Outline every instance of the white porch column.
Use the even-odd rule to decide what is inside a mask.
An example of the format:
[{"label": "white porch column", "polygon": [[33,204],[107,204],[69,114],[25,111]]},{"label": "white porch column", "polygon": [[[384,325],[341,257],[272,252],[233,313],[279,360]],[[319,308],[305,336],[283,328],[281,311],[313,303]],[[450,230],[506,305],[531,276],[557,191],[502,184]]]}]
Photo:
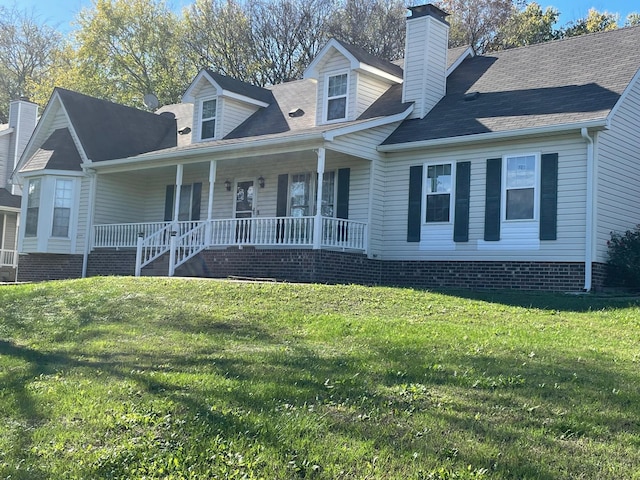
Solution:
[{"label": "white porch column", "polygon": [[207,222],[205,232],[205,243],[209,246],[212,242],[212,225],[213,207],[214,189],[214,185],[217,173],[217,161],[211,159],[210,163],[209,174],[209,188],[208,201],[207,218]]},{"label": "white porch column", "polygon": [[318,159],[317,162],[318,183],[317,187],[316,204],[316,214],[314,220],[313,243],[313,249],[320,249],[321,245],[322,231],[322,211],[321,211],[323,192],[322,193],[323,185],[323,176],[325,168],[325,147],[320,147],[317,152]]},{"label": "white porch column", "polygon": [[174,223],[178,221],[179,216],[180,206],[181,189],[183,178],[183,165],[179,163],[176,167],[176,179],[175,183],[176,183],[174,203],[174,210],[173,219],[172,219]]}]

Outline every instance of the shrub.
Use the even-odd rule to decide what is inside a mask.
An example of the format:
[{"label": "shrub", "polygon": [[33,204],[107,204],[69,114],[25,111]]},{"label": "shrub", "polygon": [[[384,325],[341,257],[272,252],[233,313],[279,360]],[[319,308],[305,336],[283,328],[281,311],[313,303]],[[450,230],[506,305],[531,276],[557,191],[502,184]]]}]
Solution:
[{"label": "shrub", "polygon": [[615,286],[622,286],[640,290],[640,225],[638,225],[632,230],[628,230],[622,234],[611,231],[611,239],[607,242],[608,250],[608,284]]}]

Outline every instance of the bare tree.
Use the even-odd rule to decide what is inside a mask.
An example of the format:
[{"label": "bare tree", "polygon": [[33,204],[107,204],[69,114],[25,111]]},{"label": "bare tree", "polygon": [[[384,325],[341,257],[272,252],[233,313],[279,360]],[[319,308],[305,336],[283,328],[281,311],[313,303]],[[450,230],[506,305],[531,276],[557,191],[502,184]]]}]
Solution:
[{"label": "bare tree", "polygon": [[61,46],[62,36],[51,27],[39,23],[34,13],[14,7],[10,9],[0,6],[0,122],[7,123],[8,107],[10,100],[23,96],[32,96],[31,86],[32,82],[36,82],[45,74],[51,63],[53,55]]},{"label": "bare tree", "polygon": [[377,57],[389,60],[395,60],[403,57],[404,53],[406,9],[402,0],[387,1],[383,0],[347,0],[333,14],[329,28],[329,34],[333,37],[359,47]]}]

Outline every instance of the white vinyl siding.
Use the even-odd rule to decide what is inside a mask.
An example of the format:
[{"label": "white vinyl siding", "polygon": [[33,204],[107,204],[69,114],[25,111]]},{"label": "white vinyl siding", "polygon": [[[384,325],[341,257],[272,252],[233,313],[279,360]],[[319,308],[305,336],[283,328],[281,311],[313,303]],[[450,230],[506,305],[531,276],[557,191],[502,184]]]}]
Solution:
[{"label": "white vinyl siding", "polygon": [[10,157],[9,152],[9,141],[11,134],[0,135],[0,188],[5,188],[7,185],[7,180],[9,176],[12,169],[9,160]]},{"label": "white vinyl siding", "polygon": [[354,92],[356,104],[356,108],[353,117],[355,119],[357,118],[368,108],[383,94],[388,90],[391,85],[390,83],[383,82],[372,76],[357,71],[356,76],[357,90]]},{"label": "white vinyl siding", "polygon": [[[586,151],[581,135],[577,132],[570,135],[548,137],[519,142],[515,141],[435,149],[424,151],[389,154],[385,160],[386,180],[384,194],[384,237],[380,257],[386,260],[500,260],[583,261],[585,241],[586,161]],[[501,241],[492,243],[515,248],[478,249],[484,242],[484,231],[486,160],[492,158],[500,158],[510,152],[523,152],[559,153],[558,180],[558,240],[550,242],[537,242],[537,226],[535,232],[517,228],[517,222],[512,222],[514,230],[501,230]],[[406,242],[407,232],[408,181],[410,166],[433,162],[443,163],[471,161],[469,241],[455,243],[454,250],[445,252],[428,249],[421,242],[411,243]],[[520,235],[530,241],[530,245],[518,246],[514,237]],[[425,240],[425,230],[420,237]]]},{"label": "white vinyl siding", "polygon": [[241,124],[259,109],[260,107],[242,102],[234,99],[221,97],[219,101],[222,101],[222,107],[220,112],[221,132],[221,138],[223,138]]},{"label": "white vinyl siding", "polygon": [[595,262],[606,262],[607,247],[606,243],[612,230],[620,233],[633,228],[640,222],[640,84],[637,80],[613,117],[609,130],[598,133],[596,143],[597,155],[596,176],[597,180],[596,189],[597,206],[596,215]]}]

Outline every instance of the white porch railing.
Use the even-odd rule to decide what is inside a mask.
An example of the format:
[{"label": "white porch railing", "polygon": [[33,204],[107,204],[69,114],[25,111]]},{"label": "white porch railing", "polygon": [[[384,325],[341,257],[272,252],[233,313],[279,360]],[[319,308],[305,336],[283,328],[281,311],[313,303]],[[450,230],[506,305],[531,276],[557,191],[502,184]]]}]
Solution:
[{"label": "white porch railing", "polygon": [[15,268],[17,265],[17,252],[14,250],[0,249],[0,267],[10,267]]},{"label": "white porch railing", "polygon": [[[140,274],[141,269],[168,251],[170,255],[169,274],[172,275],[175,269],[204,249],[210,247],[247,246],[261,246],[275,248],[291,247],[310,248],[314,246],[314,217],[274,217],[242,218],[206,221],[137,223],[123,224],[95,225],[94,230],[93,248],[137,248],[136,275]],[[319,248],[347,250],[366,252],[367,244],[367,227],[366,223],[343,219],[322,217]]]},{"label": "white porch railing", "polygon": [[266,246],[313,246],[313,229],[314,217],[263,217],[257,218],[215,220],[211,221],[211,237],[209,242],[210,246],[239,246],[243,245]]}]

